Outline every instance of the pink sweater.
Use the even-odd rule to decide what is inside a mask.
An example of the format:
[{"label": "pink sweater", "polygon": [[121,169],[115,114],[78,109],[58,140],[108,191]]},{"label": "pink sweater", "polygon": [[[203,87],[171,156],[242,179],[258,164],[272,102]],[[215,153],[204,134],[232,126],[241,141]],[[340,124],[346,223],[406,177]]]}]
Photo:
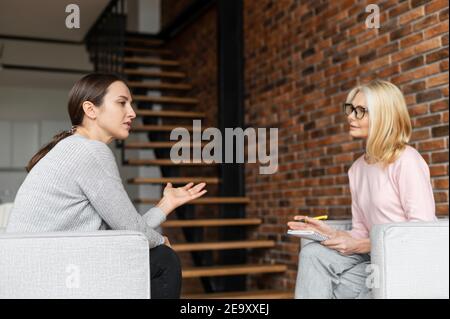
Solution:
[{"label": "pink sweater", "polygon": [[368,238],[373,225],[378,224],[411,221],[436,221],[435,210],[435,204],[428,165],[419,153],[412,146],[407,146],[398,159],[384,169],[375,164],[370,165],[366,163],[363,156],[357,159],[350,168],[348,173],[352,200],[352,229],[349,233],[356,238]]}]

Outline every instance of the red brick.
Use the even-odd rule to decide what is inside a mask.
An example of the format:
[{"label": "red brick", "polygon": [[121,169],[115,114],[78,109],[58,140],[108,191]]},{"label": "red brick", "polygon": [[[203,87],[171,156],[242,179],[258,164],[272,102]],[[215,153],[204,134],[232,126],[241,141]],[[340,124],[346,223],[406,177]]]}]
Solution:
[{"label": "red brick", "polygon": [[409,1],[404,1],[406,2],[401,3],[389,11],[389,18],[392,18],[404,13],[408,12],[409,8],[410,10]]},{"label": "red brick", "polygon": [[436,205],[436,215],[444,217],[444,216],[448,217],[449,213],[449,205],[447,204],[438,204],[440,205]]},{"label": "red brick", "polygon": [[441,117],[439,114],[432,114],[434,115],[430,115],[418,118],[415,119],[415,126],[416,128],[419,127],[429,126],[438,124]]},{"label": "red brick", "polygon": [[440,140],[436,140],[426,141],[418,143],[418,147],[419,151],[423,151],[440,150],[445,148],[445,140],[443,139],[438,139]]},{"label": "red brick", "polygon": [[443,100],[435,102],[430,105],[430,111],[432,112],[436,112],[444,110],[448,110],[449,108],[448,104],[448,100]]},{"label": "red brick", "polygon": [[449,61],[447,60],[443,61],[440,64],[440,71],[443,72],[448,71],[449,69]]},{"label": "red brick", "polygon": [[430,174],[432,177],[437,176],[443,176],[448,175],[448,165],[437,165],[435,166],[431,166],[430,169]]},{"label": "red brick", "polygon": [[391,80],[396,84],[400,84],[411,81],[426,77],[440,72],[440,67],[439,63],[435,63],[430,65],[426,65],[418,69],[415,69],[399,75],[392,78]]},{"label": "red brick", "polygon": [[442,34],[450,32],[449,31],[449,23],[448,21],[444,21],[424,31],[424,38],[427,39],[435,37]]},{"label": "red brick", "polygon": [[414,47],[414,53],[417,54],[425,53],[425,52],[433,50],[440,47],[441,43],[441,42],[440,38],[433,38],[422,42]]},{"label": "red brick", "polygon": [[[434,179],[433,182],[433,188],[436,189],[449,189],[449,179],[447,178],[443,178],[445,179]],[[447,159],[448,157],[448,152],[447,154]],[[448,159],[447,160],[448,162]]]},{"label": "red brick", "polygon": [[435,0],[429,4],[428,3],[425,7],[425,11],[427,15],[429,14],[448,7],[448,1],[446,0]]},{"label": "red brick", "polygon": [[441,85],[448,85],[448,74],[443,73],[433,77],[429,78],[427,78],[426,83],[427,88],[429,88]]},{"label": "red brick", "polygon": [[436,203],[443,203],[448,202],[448,193],[444,192],[434,192],[434,198]]},{"label": "red brick", "polygon": [[400,65],[401,69],[402,72],[422,66],[424,63],[424,57],[422,56],[418,56],[414,58],[406,61]]},{"label": "red brick", "polygon": [[399,21],[400,25],[406,24],[411,22],[424,16],[425,15],[425,11],[423,6],[421,6],[414,9],[410,10],[406,13],[402,15],[399,17]]},{"label": "red brick", "polygon": [[437,89],[432,89],[434,90],[429,90],[422,92],[418,93],[416,97],[417,102],[420,103],[435,100],[439,99],[442,97],[442,93],[441,90]]},{"label": "red brick", "polygon": [[449,48],[444,48],[437,50],[426,55],[426,63],[429,64],[433,62],[445,59],[448,59],[448,54],[449,56],[448,49]]},{"label": "red brick", "polygon": [[426,128],[426,129],[419,130],[415,130],[412,132],[411,141],[415,142],[416,141],[425,140],[430,138],[431,136],[430,129]]},{"label": "red brick", "polygon": [[438,23],[439,19],[437,14],[433,14],[433,15],[426,16],[422,19],[413,24],[413,30],[415,31],[420,31],[425,29]]},{"label": "red brick", "polygon": [[422,41],[423,40],[423,36],[422,33],[416,33],[404,38],[400,41],[400,45],[402,49],[418,43]]},{"label": "red brick", "polygon": [[[432,163],[448,163],[449,161],[449,154],[448,149],[447,151],[441,152],[437,152],[432,154],[431,159],[432,157]],[[448,129],[448,125],[447,128]],[[448,130],[446,131],[448,132]]]},{"label": "red brick", "polygon": [[414,105],[414,106],[409,108],[409,113],[411,117],[417,116],[418,115],[422,115],[427,113],[429,109],[427,104],[422,104],[418,105]]}]

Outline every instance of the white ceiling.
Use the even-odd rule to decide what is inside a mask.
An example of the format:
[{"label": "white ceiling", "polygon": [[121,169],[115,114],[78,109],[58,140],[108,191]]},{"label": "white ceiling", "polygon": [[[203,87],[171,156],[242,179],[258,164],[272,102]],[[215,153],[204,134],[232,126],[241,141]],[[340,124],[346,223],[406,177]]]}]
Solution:
[{"label": "white ceiling", "polygon": [[[95,21],[109,2],[109,0],[11,0],[0,0],[0,34],[10,36],[31,37],[75,41],[81,41],[91,26]],[[80,29],[67,29],[65,22],[66,18],[70,13],[65,12],[66,6],[71,3],[79,5],[80,11]]]},{"label": "white ceiling", "polygon": [[2,69],[0,65],[0,87],[18,87],[45,88],[69,90],[77,80],[85,74],[78,74],[51,72],[45,72],[26,70],[16,70]]},{"label": "white ceiling", "polygon": [[[110,0],[0,0],[0,35],[33,38],[40,38],[73,41],[82,41],[85,35],[103,11]],[[77,45],[30,41],[0,39],[0,48],[3,48],[0,60],[0,86],[50,88],[68,90],[82,74],[77,74],[6,69],[1,68],[2,63],[15,65],[88,70],[92,69],[87,54],[84,44]],[[80,9],[80,29],[68,29],[65,24],[66,18],[70,13],[65,12],[66,6],[72,3],[77,4]]]}]

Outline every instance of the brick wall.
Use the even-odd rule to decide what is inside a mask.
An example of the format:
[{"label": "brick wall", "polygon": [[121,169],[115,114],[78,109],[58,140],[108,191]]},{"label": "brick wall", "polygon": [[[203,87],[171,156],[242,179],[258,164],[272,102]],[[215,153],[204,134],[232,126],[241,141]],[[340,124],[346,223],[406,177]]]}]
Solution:
[{"label": "brick wall", "polygon": [[[279,171],[273,175],[259,175],[258,165],[246,164],[246,193],[252,200],[247,210],[248,217],[261,217],[265,223],[250,233],[250,237],[263,239],[268,238],[276,240],[277,246],[270,250],[254,250],[251,258],[255,261],[277,262],[287,264],[289,268],[287,273],[250,280],[250,284],[262,288],[284,287],[291,290],[294,286],[298,259],[298,240],[286,237],[286,222],[295,214],[328,214],[332,219],[348,218],[351,214],[347,172],[354,159],[363,153],[362,141],[352,139],[348,134],[341,106],[349,89],[357,84],[377,77],[394,82],[405,94],[414,128],[412,145],[418,149],[430,167],[438,215],[448,215],[448,8],[448,2],[439,0],[370,1],[343,0],[335,1],[313,0],[244,0],[245,64],[245,122],[248,127],[279,127]],[[209,111],[205,125],[215,126],[217,113],[217,50],[216,9],[214,6],[198,21],[180,34],[169,45],[177,54],[195,89],[189,94],[200,99],[199,109]],[[365,29],[365,6],[370,3],[379,4],[381,11],[381,29]],[[216,209],[212,206],[206,214],[212,214]]]},{"label": "brick wall", "polygon": [[[287,222],[295,214],[328,214],[332,218],[346,218],[351,216],[347,171],[351,164],[363,151],[362,141],[350,138],[340,106],[350,88],[359,83],[378,77],[396,83],[405,94],[414,129],[412,145],[418,149],[430,167],[438,215],[448,215],[448,2],[439,0],[431,1],[416,0],[400,1],[344,1],[244,0],[245,46],[245,95],[246,125],[254,127],[279,127],[279,172],[273,175],[260,175],[256,165],[246,165],[246,191],[252,201],[247,210],[248,217],[256,216],[264,219],[264,225],[253,232],[253,237],[274,239],[278,243],[275,248],[254,254],[253,259],[289,264],[288,273],[251,283],[262,288],[283,287],[294,288],[298,257],[298,240],[285,236]],[[367,29],[365,6],[370,3],[379,4],[381,11],[381,29]]]}]

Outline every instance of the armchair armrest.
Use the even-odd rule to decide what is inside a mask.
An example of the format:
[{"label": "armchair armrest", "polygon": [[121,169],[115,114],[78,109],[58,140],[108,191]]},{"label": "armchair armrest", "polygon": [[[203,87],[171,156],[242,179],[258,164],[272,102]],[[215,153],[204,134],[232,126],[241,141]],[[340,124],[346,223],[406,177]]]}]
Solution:
[{"label": "armchair armrest", "polygon": [[146,237],[139,232],[125,231],[98,231],[94,232],[65,232],[43,233],[8,233],[0,234],[0,298],[117,298],[127,298],[146,299],[150,298],[149,246]]},{"label": "armchair armrest", "polygon": [[371,253],[371,260],[375,271],[372,275],[374,280],[373,294],[375,298],[449,298],[449,227],[448,220],[435,222],[413,222],[377,225],[372,228],[371,235],[372,248]]}]

